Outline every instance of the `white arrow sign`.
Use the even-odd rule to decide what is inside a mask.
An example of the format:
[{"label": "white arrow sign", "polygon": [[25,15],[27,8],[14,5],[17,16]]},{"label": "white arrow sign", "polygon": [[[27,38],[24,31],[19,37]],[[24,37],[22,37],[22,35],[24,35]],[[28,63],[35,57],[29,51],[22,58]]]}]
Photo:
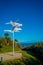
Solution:
[{"label": "white arrow sign", "polygon": [[18,26],[16,27],[21,26],[22,26],[22,24],[15,22],[11,21],[5,24],[11,24],[13,26]]}]

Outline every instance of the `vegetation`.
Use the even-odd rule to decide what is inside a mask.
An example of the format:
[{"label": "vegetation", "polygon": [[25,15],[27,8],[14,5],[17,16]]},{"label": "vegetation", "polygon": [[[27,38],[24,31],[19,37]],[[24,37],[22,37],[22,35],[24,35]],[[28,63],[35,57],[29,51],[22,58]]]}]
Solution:
[{"label": "vegetation", "polygon": [[[43,65],[43,42],[39,42],[37,43],[32,45],[24,48],[23,50],[22,48],[22,52],[21,52],[23,56],[21,59],[17,59],[3,62],[2,61],[1,65]],[[0,38],[0,53],[3,53],[12,51],[12,42],[11,38],[10,38],[8,33],[5,33],[5,37],[4,38]],[[15,45],[14,51],[21,51],[21,45],[20,45],[18,40],[16,38],[14,41],[14,47]]]},{"label": "vegetation", "polygon": [[39,62],[40,60],[41,65],[43,65],[43,42],[39,42],[41,43],[37,42],[39,43],[34,44],[31,46],[25,47],[23,50],[27,52],[27,53],[33,55],[31,56],[35,56],[38,60]]},{"label": "vegetation", "polygon": [[[3,47],[1,49],[0,53],[11,52],[12,52],[12,46],[7,46],[3,45]],[[14,47],[14,51],[20,51],[22,50],[18,47]]]},{"label": "vegetation", "polygon": [[[5,38],[0,38],[0,53],[3,53],[12,51],[12,42],[13,42],[9,36],[9,34],[7,33],[5,33]],[[15,51],[21,51],[20,44],[19,46],[19,41],[15,39],[14,44],[15,47],[14,48]]]},{"label": "vegetation", "polygon": [[41,65],[41,64],[37,62],[32,59],[30,60],[26,58],[24,59],[16,59],[16,60],[3,62],[2,65]]}]

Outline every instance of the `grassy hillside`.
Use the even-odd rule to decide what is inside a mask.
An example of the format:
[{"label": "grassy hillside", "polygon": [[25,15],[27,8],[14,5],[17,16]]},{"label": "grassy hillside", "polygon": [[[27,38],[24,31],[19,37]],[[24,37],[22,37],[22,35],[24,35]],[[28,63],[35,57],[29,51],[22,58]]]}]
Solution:
[{"label": "grassy hillside", "polygon": [[30,46],[24,48],[23,50],[27,52],[29,54],[33,55],[34,56],[40,61],[41,65],[43,65],[43,42],[39,42],[39,43],[34,44]]},{"label": "grassy hillside", "polygon": [[[14,43],[14,47],[15,45],[14,50],[15,51],[23,51],[21,52],[23,56],[21,59],[19,59],[8,61],[3,62],[1,65],[43,65],[43,60],[42,62],[43,58],[43,42],[37,43],[30,46],[26,47],[25,48],[21,50],[21,46],[19,44],[18,40],[15,40]],[[13,44],[11,39],[8,37],[8,34],[7,35],[7,37],[3,38],[0,38],[0,53],[3,53],[12,51],[12,44]]]},{"label": "grassy hillside", "polygon": [[[0,37],[0,53],[8,52],[12,51],[13,42],[11,38],[10,38],[8,33],[5,33],[5,37],[3,38]],[[21,47],[18,40],[15,39],[14,42],[14,50],[16,51],[20,51],[21,50],[20,46]]]},{"label": "grassy hillside", "polygon": [[[4,46],[0,49],[0,53],[11,52],[12,52],[12,46]],[[14,47],[14,51],[21,51],[21,48],[17,47]]]},{"label": "grassy hillside", "polygon": [[[12,51],[13,43],[11,42],[13,42],[10,38],[10,41],[9,39],[7,43],[6,40],[7,39],[1,38],[0,43],[0,53],[11,52]],[[20,51],[21,50],[19,42],[16,40],[14,42],[14,51]]]}]

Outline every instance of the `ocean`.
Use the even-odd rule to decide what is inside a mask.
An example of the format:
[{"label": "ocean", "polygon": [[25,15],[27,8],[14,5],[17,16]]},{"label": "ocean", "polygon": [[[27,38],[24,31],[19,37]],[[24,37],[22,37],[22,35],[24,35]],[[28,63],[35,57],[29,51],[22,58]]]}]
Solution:
[{"label": "ocean", "polygon": [[35,43],[20,43],[20,45],[24,46],[22,47],[30,46]]}]

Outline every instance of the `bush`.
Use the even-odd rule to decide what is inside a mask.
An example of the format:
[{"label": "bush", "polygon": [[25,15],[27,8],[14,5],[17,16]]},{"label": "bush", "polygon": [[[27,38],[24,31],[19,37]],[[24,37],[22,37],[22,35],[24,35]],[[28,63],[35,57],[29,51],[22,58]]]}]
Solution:
[{"label": "bush", "polygon": [[2,44],[0,44],[0,48],[2,48]]}]

